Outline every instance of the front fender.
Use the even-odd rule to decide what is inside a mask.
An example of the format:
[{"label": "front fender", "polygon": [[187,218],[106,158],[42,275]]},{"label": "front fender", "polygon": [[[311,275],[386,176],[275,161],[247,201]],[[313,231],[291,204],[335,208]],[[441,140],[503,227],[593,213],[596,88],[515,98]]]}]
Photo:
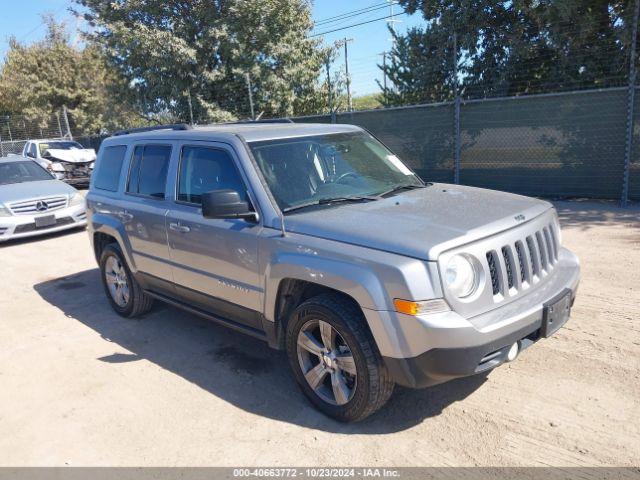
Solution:
[{"label": "front fender", "polygon": [[355,262],[350,262],[326,258],[311,254],[286,252],[278,254],[268,266],[266,271],[267,283],[265,291],[265,316],[267,320],[275,321],[279,286],[284,279],[290,279],[301,280],[321,285],[344,293],[352,297],[361,307],[376,310],[387,309],[391,301],[381,281],[371,270],[359,265]]}]

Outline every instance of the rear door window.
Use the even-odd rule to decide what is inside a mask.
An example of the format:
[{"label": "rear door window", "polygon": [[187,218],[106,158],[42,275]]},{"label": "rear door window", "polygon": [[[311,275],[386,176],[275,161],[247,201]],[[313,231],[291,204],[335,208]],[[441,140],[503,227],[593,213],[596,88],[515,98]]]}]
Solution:
[{"label": "rear door window", "polygon": [[165,194],[167,175],[172,150],[171,146],[165,145],[139,145],[135,147],[130,169],[127,191],[129,193],[156,198],[164,198]]},{"label": "rear door window", "polygon": [[119,183],[121,171],[127,148],[125,145],[105,147],[96,172],[94,174],[94,187],[98,189],[117,192]]}]

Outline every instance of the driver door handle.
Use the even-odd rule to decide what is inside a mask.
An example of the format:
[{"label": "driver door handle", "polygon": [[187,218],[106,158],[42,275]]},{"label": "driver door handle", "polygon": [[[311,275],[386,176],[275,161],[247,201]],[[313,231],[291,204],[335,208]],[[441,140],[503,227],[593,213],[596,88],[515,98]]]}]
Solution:
[{"label": "driver door handle", "polygon": [[169,226],[170,230],[171,230],[182,233],[187,233],[191,231],[190,227],[183,225],[179,223],[170,223]]},{"label": "driver door handle", "polygon": [[132,214],[125,210],[125,211],[118,213],[118,215],[122,220],[126,222],[131,221],[134,217]]}]

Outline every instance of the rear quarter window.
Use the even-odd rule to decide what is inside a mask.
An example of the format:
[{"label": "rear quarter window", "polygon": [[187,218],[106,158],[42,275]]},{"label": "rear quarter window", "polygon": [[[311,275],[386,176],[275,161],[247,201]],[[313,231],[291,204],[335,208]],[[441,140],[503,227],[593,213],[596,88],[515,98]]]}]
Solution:
[{"label": "rear quarter window", "polygon": [[95,188],[114,192],[118,190],[119,182],[127,147],[124,145],[106,147],[104,150],[96,172],[94,174],[95,178],[94,183]]}]

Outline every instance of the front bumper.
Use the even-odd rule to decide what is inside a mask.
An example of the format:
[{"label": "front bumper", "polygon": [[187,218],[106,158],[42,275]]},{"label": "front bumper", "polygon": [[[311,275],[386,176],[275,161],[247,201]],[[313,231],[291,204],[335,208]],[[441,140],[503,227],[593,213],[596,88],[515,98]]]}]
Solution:
[{"label": "front bumper", "polygon": [[578,287],[580,270],[577,258],[566,249],[562,249],[553,278],[539,288],[508,304],[467,320],[454,312],[414,317],[390,312],[364,311],[372,329],[385,363],[397,384],[410,387],[419,388],[486,371],[504,363],[508,349],[514,342],[519,342],[523,350],[540,339],[544,305],[565,291],[570,290],[573,302]]},{"label": "front bumper", "polygon": [[[85,226],[87,222],[85,205],[78,205],[55,210],[38,215],[15,215],[7,217],[0,217],[0,242],[16,239],[25,238]],[[47,227],[37,228],[35,222],[35,218],[39,216],[46,216],[48,215],[54,215],[56,220],[56,224]]]}]

